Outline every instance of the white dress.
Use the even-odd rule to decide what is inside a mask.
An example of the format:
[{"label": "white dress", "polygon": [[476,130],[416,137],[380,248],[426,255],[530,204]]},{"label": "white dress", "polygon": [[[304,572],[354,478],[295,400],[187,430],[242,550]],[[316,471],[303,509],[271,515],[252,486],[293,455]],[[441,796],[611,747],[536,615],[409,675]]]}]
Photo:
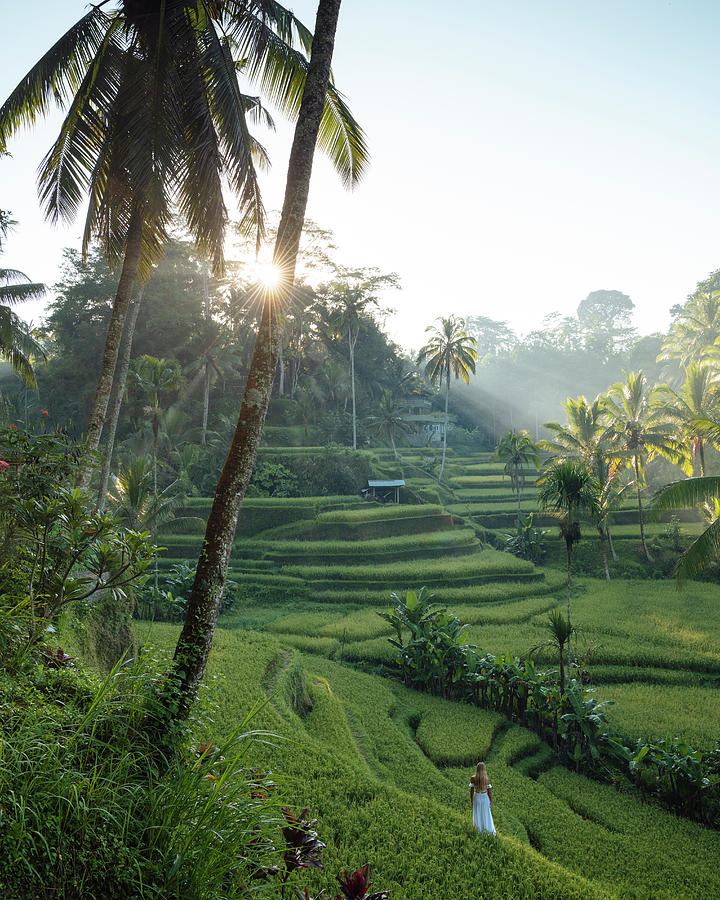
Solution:
[{"label": "white dress", "polygon": [[[487,833],[496,834],[496,830],[493,822],[490,805],[490,801],[487,791],[479,792],[471,782],[470,787],[474,789],[473,810],[473,825],[477,828],[480,833]],[[492,785],[487,785],[490,790]]]}]

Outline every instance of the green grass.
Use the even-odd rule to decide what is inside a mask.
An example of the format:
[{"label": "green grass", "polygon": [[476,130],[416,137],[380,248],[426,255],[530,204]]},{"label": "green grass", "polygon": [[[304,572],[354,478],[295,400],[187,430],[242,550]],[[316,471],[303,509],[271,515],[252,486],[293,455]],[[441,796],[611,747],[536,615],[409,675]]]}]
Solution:
[{"label": "green grass", "polygon": [[319,517],[320,521],[350,523],[362,521],[367,522],[391,519],[422,517],[440,515],[444,512],[442,507],[435,505],[395,505],[391,504],[380,506],[373,504],[369,504],[361,509],[353,510],[343,510],[321,513]]}]

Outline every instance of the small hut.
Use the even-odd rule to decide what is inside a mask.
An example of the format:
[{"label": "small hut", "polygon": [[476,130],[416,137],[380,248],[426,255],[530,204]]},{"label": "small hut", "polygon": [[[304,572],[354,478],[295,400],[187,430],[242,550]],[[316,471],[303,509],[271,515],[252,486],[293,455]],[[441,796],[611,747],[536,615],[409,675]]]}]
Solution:
[{"label": "small hut", "polygon": [[385,503],[399,503],[399,494],[400,488],[405,486],[405,481],[401,479],[395,480],[368,480],[367,487],[362,490],[363,498],[369,500]]}]

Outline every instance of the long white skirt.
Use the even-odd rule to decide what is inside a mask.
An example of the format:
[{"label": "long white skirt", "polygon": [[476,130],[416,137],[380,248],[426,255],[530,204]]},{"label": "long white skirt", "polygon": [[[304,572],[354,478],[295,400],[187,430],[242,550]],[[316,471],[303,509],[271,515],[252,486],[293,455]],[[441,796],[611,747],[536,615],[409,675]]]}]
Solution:
[{"label": "long white skirt", "polygon": [[487,792],[479,792],[475,791],[473,803],[473,825],[477,828],[480,833],[490,833],[495,834],[496,832],[492,817],[489,798]]}]

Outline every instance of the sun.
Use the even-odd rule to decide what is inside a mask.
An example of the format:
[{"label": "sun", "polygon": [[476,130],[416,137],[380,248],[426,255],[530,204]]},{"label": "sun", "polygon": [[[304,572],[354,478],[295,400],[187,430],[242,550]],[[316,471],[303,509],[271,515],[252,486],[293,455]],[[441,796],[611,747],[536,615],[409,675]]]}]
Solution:
[{"label": "sun", "polygon": [[253,268],[253,273],[255,278],[264,288],[271,289],[275,288],[279,285],[281,278],[281,272],[279,267],[274,263],[270,261],[257,261]]}]

